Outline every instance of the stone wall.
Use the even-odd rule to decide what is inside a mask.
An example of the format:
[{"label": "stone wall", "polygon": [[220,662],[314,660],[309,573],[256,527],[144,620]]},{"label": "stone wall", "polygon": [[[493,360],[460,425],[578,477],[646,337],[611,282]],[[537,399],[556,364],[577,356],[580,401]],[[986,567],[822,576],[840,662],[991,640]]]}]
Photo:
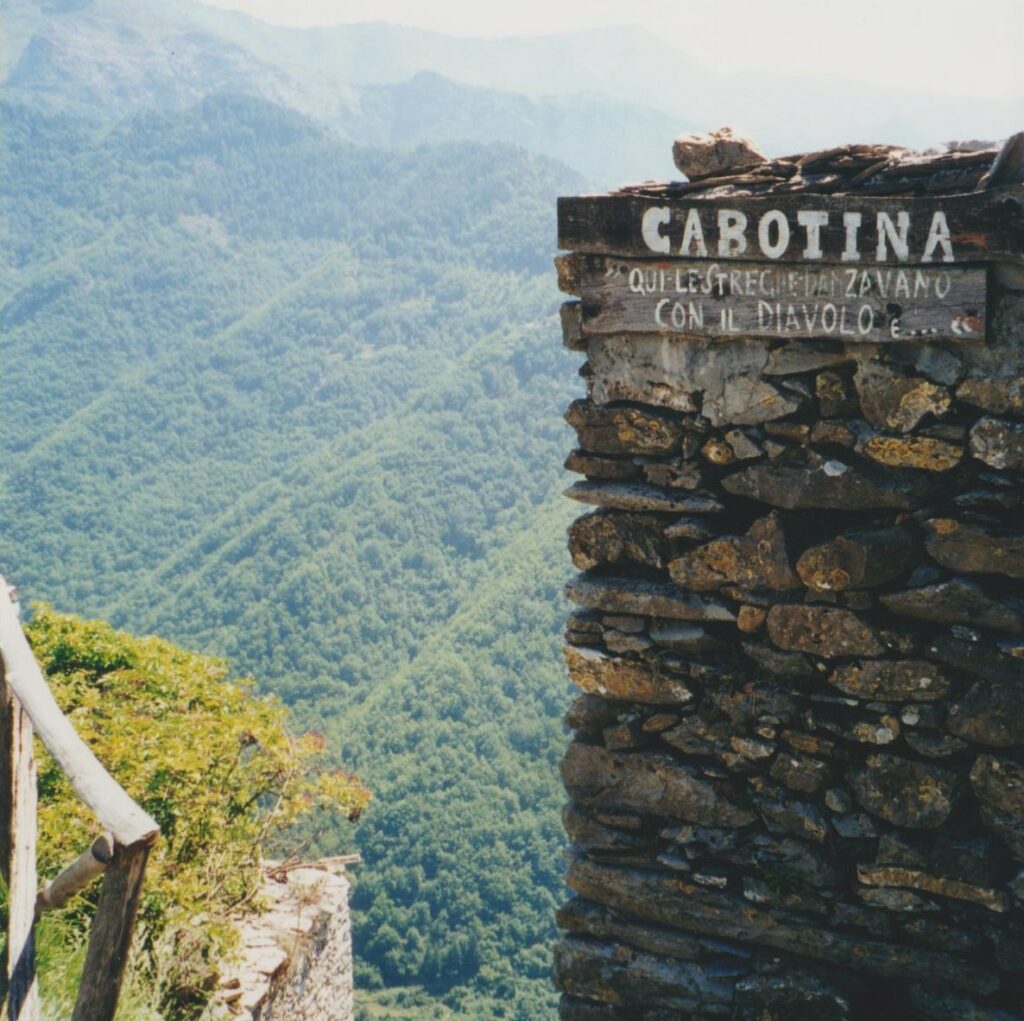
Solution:
[{"label": "stone wall", "polygon": [[[579,441],[566,466],[584,477],[568,494],[591,507],[569,530],[569,548],[580,574],[567,588],[576,609],[567,623],[565,656],[571,678],[582,690],[566,716],[574,735],[561,767],[570,800],[563,817],[572,845],[555,967],[564,1020],[589,1021],[908,1019],[1003,1021],[1024,1015],[1024,297],[993,284],[988,342],[866,344],[810,341],[703,341],[639,335],[581,338],[577,305],[564,308],[567,344],[584,353],[587,396],[565,414]],[[576,287],[573,256],[559,264],[563,290]]]},{"label": "stone wall", "polygon": [[241,945],[238,957],[230,967],[206,1016],[209,1021],[223,1021],[234,1016],[260,1021],[351,1021],[354,1016],[352,947],[348,897],[350,884],[338,859],[329,859],[297,867],[269,863],[260,896],[269,910],[239,922]]}]

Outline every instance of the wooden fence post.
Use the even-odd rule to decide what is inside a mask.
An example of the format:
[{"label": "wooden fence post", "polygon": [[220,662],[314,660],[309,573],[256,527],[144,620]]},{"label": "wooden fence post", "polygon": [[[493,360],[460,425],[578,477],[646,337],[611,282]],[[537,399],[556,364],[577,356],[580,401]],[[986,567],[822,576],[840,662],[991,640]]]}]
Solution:
[{"label": "wooden fence post", "polygon": [[131,945],[134,926],[146,864],[154,838],[126,847],[116,844],[113,859],[106,869],[96,913],[91,926],[88,948],[72,1021],[113,1021]]},{"label": "wooden fence post", "polygon": [[[33,925],[37,899],[35,860],[36,808],[36,779],[32,751],[32,727],[83,802],[89,807],[115,841],[113,858],[107,868],[90,937],[72,1021],[113,1021],[129,952],[147,858],[160,828],[105,769],[58,706],[21,628],[18,606],[6,582],[0,577],[0,742],[0,855],[10,891],[9,961],[1,976],[10,976],[7,1015],[0,1015],[0,1021],[38,1021],[39,1011],[35,973]],[[84,879],[80,859],[63,878],[65,885]]]},{"label": "wooden fence post", "polygon": [[8,928],[3,964],[4,993],[1,1013],[5,1021],[38,1021],[40,1008],[36,972],[34,936],[34,913],[37,881],[36,870],[36,770],[33,752],[33,731],[28,716],[7,685],[3,663],[0,659],[0,865],[8,890]]}]

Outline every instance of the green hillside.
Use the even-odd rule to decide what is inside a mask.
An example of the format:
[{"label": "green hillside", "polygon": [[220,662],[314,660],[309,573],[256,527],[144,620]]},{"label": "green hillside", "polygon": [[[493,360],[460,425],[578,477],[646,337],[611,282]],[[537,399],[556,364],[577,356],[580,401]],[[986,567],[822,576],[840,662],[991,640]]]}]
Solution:
[{"label": "green hillside", "polygon": [[[397,153],[355,148],[297,115],[252,99],[214,98],[184,112],[149,113],[105,130],[19,104],[4,108],[3,211],[7,232],[0,326],[2,433],[0,437],[0,567],[31,598],[231,658],[234,668],[265,678],[376,792],[355,836],[362,855],[357,951],[364,985],[424,986],[468,1017],[543,1017],[549,1000],[547,943],[561,867],[557,757],[565,689],[556,652],[564,525],[570,514],[557,494],[560,456],[568,439],[559,415],[572,389],[573,360],[560,353],[552,272],[554,195],[580,186],[567,168],[509,147],[447,144]],[[324,852],[347,849],[343,832]]]}]

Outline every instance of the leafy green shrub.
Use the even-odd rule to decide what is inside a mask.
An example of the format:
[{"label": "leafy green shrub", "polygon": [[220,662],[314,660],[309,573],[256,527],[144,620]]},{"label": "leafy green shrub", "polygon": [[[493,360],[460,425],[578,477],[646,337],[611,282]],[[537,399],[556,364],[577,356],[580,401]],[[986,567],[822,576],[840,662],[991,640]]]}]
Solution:
[{"label": "leafy green shrub", "polygon": [[[228,915],[254,907],[263,849],[302,818],[329,820],[339,814],[355,820],[369,801],[369,792],[351,774],[317,769],[324,747],[320,735],[294,736],[288,729],[286,708],[274,697],[256,695],[251,679],[230,678],[223,662],[179,648],[160,638],[134,638],[100,622],[90,622],[37,605],[26,633],[59,704],[100,760],[161,827],[161,836],[150,859],[139,915],[147,966],[162,986],[164,1005],[170,1016],[188,1017],[219,957],[231,946],[233,934]],[[72,790],[61,769],[39,747],[39,872],[45,879],[74,859],[98,832],[98,824]],[[83,936],[99,889],[95,887],[66,908],[61,925],[70,936]]]}]

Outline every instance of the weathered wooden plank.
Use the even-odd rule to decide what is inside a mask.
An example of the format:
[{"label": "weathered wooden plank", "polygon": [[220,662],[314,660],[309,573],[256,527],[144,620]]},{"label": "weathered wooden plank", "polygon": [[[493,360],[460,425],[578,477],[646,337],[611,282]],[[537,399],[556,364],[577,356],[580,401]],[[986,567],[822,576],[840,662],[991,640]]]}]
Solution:
[{"label": "weathered wooden plank", "polygon": [[108,834],[102,834],[94,840],[89,847],[41,890],[36,898],[35,913],[37,919],[44,911],[62,907],[74,895],[84,889],[103,873],[112,859],[114,851],[113,838]]},{"label": "weathered wooden plank", "polygon": [[106,871],[95,917],[92,924],[87,952],[78,994],[71,1021],[113,1021],[128,958],[144,875],[151,844],[144,841],[129,847],[116,845],[113,859]]},{"label": "weathered wooden plank", "polygon": [[40,1008],[36,972],[34,933],[34,908],[36,889],[36,769],[34,760],[32,728],[27,714],[13,695],[4,675],[4,666],[0,661],[0,707],[2,730],[0,734],[0,830],[2,834],[2,871],[8,890],[8,926],[3,969],[4,993],[0,1015],[6,1021],[38,1021]]},{"label": "weathered wooden plank", "polygon": [[794,266],[691,260],[631,260],[589,254],[581,258],[582,334],[649,333],[710,337],[836,338],[851,342],[884,342],[914,339],[976,341],[984,339],[986,314],[986,268],[939,265],[905,267],[814,264]]},{"label": "weathered wooden plank", "polygon": [[871,264],[941,264],[992,261],[1024,263],[1024,186],[1012,186],[940,197],[795,194],[787,195],[666,198],[619,194],[559,198],[558,203],[558,241],[560,248],[625,256],[658,256],[775,262],[841,262]]},{"label": "weathered wooden plank", "polygon": [[8,584],[0,576],[0,653],[5,665],[7,683],[28,715],[36,732],[49,752],[64,772],[76,793],[95,814],[104,828],[110,831],[118,843],[129,846],[143,840],[154,839],[160,830],[155,821],[137,805],[105,769],[60,710],[36,662],[20,624],[18,606],[11,598]]}]

